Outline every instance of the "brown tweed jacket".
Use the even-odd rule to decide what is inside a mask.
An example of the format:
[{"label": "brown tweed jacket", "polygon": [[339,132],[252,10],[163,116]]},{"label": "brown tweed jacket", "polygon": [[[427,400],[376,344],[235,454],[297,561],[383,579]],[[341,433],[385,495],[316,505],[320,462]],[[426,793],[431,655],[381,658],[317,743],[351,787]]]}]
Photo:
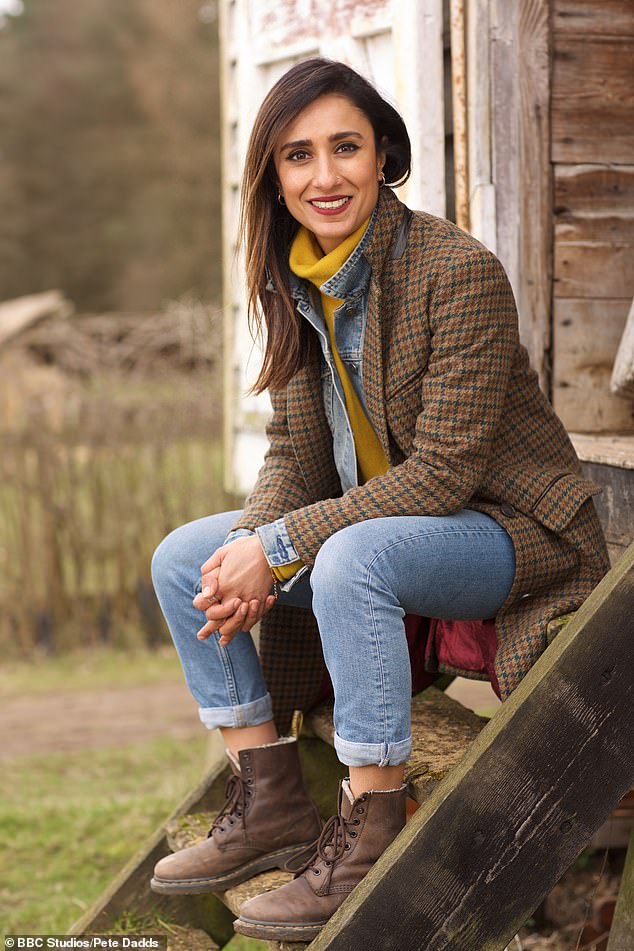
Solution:
[{"label": "brown tweed jacket", "polygon": [[[452,223],[425,213],[411,213],[387,187],[381,190],[376,224],[365,253],[372,269],[364,350],[364,386],[370,418],[391,465],[388,472],[342,495],[332,453],[332,438],[323,408],[318,358],[306,365],[282,391],[272,392],[273,415],[267,430],[271,446],[238,526],[253,529],[284,515],[291,540],[304,562],[311,565],[327,537],[351,523],[377,517],[420,514],[441,516],[466,506],[489,514],[511,534],[516,552],[516,579],[508,598],[496,618],[497,650],[495,666],[503,699],[508,696],[547,646],[546,631],[549,620],[579,607],[609,567],[605,542],[591,496],[601,489],[582,478],[579,463],[566,431],[542,393],[519,338],[516,306],[504,270],[494,255]],[[262,622],[261,645],[262,662],[280,727],[286,729],[292,709],[308,709],[319,697],[324,668],[317,629],[311,611],[277,606]]]}]

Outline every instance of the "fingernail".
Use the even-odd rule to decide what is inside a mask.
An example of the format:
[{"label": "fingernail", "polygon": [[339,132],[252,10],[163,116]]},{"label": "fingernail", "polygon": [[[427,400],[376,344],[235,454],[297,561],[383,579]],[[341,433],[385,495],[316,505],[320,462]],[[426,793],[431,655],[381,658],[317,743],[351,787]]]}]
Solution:
[{"label": "fingernail", "polygon": [[203,588],[202,595],[207,598],[211,596],[211,588],[207,586],[208,587]]}]

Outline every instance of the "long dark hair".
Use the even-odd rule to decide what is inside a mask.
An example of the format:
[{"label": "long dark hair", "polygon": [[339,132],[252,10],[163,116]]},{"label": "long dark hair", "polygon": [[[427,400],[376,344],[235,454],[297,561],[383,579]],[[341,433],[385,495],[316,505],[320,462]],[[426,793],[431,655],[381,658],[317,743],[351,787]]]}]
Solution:
[{"label": "long dark hair", "polygon": [[274,162],[274,147],[281,133],[308,105],[324,95],[337,94],[345,97],[366,116],[373,128],[377,149],[386,155],[383,171],[387,185],[397,186],[405,182],[410,173],[411,149],[409,137],[402,118],[366,79],[345,64],[321,58],[314,58],[299,63],[283,75],[267,94],[259,110],[250,136],[243,178],[240,217],[240,239],[245,248],[249,323],[254,335],[262,337],[266,325],[266,343],[261,371],[252,389],[254,393],[284,387],[304,364],[314,344],[314,335],[306,323],[296,317],[290,291],[288,257],[291,243],[299,224],[278,201],[277,177]]}]

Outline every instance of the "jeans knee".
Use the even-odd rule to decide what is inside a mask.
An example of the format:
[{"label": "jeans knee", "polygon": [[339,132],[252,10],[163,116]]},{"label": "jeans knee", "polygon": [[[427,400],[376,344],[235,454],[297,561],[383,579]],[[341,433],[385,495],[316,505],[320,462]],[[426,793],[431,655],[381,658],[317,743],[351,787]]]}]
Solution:
[{"label": "jeans knee", "polygon": [[163,587],[175,584],[181,578],[200,578],[200,566],[224,541],[231,519],[227,520],[227,513],[221,513],[217,516],[211,516],[184,524],[171,532],[158,544],[151,561],[151,573],[154,586],[157,592]]},{"label": "jeans knee", "polygon": [[354,582],[355,574],[361,573],[362,565],[361,553],[358,546],[355,542],[354,526],[349,526],[335,533],[326,540],[317,554],[310,577],[310,581],[313,593],[313,603],[321,597],[331,598],[335,591]]},{"label": "jeans knee", "polygon": [[151,561],[151,576],[154,587],[157,592],[167,583],[173,578],[173,573],[178,555],[178,546],[174,544],[173,536],[179,532],[178,528],[165,537],[158,545],[153,554]]}]

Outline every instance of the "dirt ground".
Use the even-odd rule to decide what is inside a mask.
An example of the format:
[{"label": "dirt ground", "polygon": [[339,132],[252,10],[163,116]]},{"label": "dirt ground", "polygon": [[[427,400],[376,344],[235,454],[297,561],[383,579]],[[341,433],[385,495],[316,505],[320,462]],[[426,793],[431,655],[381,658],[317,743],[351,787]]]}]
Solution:
[{"label": "dirt ground", "polygon": [[43,753],[75,751],[85,749],[129,744],[161,737],[185,738],[203,731],[195,704],[182,681],[119,688],[103,688],[93,691],[56,692],[44,696],[11,698],[3,701],[0,723],[0,761]]}]

